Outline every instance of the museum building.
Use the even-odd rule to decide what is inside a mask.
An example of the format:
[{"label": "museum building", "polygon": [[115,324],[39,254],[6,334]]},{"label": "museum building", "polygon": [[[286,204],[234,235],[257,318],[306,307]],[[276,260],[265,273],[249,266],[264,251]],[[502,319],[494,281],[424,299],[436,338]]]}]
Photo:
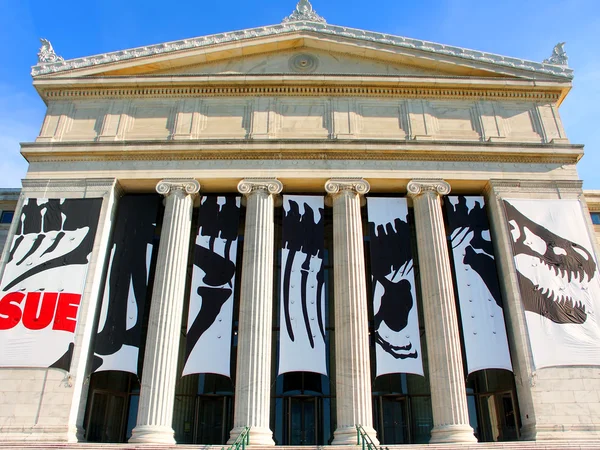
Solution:
[{"label": "museum building", "polygon": [[43,39],[32,83],[48,107],[38,138],[20,147],[30,166],[20,191],[0,191],[0,238],[7,238],[0,264],[0,441],[226,445],[248,434],[250,445],[356,445],[358,435],[382,445],[533,441],[563,445],[592,443],[600,440],[600,276],[598,262],[600,191],[584,192],[576,169],[584,147],[568,141],[558,110],[573,84],[563,43],[542,63],[397,36],[329,24],[304,0],[279,24],[65,60]]}]

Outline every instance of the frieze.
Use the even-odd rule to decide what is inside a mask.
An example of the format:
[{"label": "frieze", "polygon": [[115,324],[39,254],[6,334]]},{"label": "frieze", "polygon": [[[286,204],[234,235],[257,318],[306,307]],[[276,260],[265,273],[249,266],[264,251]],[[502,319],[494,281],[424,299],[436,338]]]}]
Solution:
[{"label": "frieze", "polygon": [[61,89],[43,91],[42,96],[48,100],[85,98],[90,99],[156,98],[212,97],[251,96],[251,97],[280,95],[287,96],[326,96],[381,97],[435,99],[455,99],[459,100],[474,99],[515,100],[513,99],[557,102],[562,95],[555,91],[542,91],[532,92],[517,90],[499,90],[405,87],[396,88],[376,87],[332,86],[287,86],[255,86],[233,87],[229,86],[217,87],[136,88],[96,89]]},{"label": "frieze", "polygon": [[312,17],[309,21],[302,19],[302,13],[298,20],[290,21],[280,24],[175,41],[130,49],[63,61],[41,61],[36,65],[32,67],[31,73],[33,77],[83,68],[115,63],[128,60],[173,52],[182,50],[199,48],[222,43],[235,42],[246,39],[279,35],[284,33],[303,32],[313,32],[321,34],[348,37],[354,39],[460,58],[498,66],[502,66],[537,73],[542,73],[567,79],[573,79],[573,70],[563,65],[536,62],[473,50],[387,34],[333,25],[316,21]]}]

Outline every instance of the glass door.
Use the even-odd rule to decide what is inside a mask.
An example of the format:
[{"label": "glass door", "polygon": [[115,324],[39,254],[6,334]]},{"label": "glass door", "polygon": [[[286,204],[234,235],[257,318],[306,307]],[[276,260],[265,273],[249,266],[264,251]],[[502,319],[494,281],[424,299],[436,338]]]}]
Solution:
[{"label": "glass door", "polygon": [[127,396],[123,394],[119,395],[111,392],[93,391],[89,422],[86,435],[86,439],[91,442],[112,443],[118,443],[123,442],[123,438],[125,422],[125,415],[127,403]]},{"label": "glass door", "polygon": [[318,428],[317,426],[319,413],[318,408],[318,397],[287,397],[288,406],[287,410],[288,414],[287,441],[284,445],[318,445]]},{"label": "glass door", "polygon": [[231,427],[231,397],[227,396],[198,396],[196,437],[194,441],[198,444],[219,445],[224,445],[228,440]]},{"label": "glass door", "polygon": [[382,444],[405,444],[410,442],[407,412],[407,402],[406,397],[396,396],[379,396],[379,429],[378,438]]}]

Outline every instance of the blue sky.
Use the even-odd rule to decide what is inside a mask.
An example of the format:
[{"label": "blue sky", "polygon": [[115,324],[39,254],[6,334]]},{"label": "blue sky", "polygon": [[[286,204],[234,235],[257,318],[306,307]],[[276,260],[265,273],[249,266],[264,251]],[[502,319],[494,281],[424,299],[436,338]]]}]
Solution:
[{"label": "blue sky", "polygon": [[[33,141],[39,132],[45,108],[32,86],[29,68],[36,63],[40,37],[49,38],[58,54],[67,59],[185,38],[278,23],[294,9],[297,0],[205,1],[106,0],[86,2],[69,0],[0,0],[0,39],[2,43],[0,71],[0,150],[3,156],[0,161],[0,187],[19,187],[28,166],[19,153],[19,142]],[[570,64],[575,71],[574,87],[560,109],[567,134],[572,143],[586,144],[586,154],[578,168],[586,189],[600,189],[600,115],[597,111],[600,99],[600,0],[382,0],[375,2],[355,0],[312,0],[315,10],[330,23],[432,41],[537,61],[547,58],[556,42],[565,41]]]}]

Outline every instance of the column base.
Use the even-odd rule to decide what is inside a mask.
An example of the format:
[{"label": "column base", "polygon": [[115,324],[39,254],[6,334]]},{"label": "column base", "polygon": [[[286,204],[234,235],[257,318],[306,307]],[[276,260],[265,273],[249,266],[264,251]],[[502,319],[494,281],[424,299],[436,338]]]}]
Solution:
[{"label": "column base", "polygon": [[[346,427],[339,427],[335,430],[334,434],[334,438],[331,445],[358,445],[358,432],[355,426],[348,426]],[[371,427],[367,427],[363,426],[363,428],[366,433],[371,439],[375,445],[379,445],[379,442],[376,435],[377,435],[376,431]]]},{"label": "column base", "polygon": [[[249,446],[275,446],[275,443],[273,439],[273,435],[272,431],[268,428],[250,427],[249,436]],[[245,427],[236,427],[231,430],[230,435],[230,439],[228,440],[227,445],[232,445],[238,437],[244,430]]]},{"label": "column base", "polygon": [[132,431],[132,435],[128,442],[130,443],[167,444],[171,445],[176,444],[174,437],[174,431],[171,427],[148,425],[143,425],[141,426],[136,426]]},{"label": "column base", "polygon": [[446,425],[442,426],[434,427],[431,432],[431,438],[428,444],[455,443],[478,443],[477,439],[474,435],[474,430],[468,425]]}]

